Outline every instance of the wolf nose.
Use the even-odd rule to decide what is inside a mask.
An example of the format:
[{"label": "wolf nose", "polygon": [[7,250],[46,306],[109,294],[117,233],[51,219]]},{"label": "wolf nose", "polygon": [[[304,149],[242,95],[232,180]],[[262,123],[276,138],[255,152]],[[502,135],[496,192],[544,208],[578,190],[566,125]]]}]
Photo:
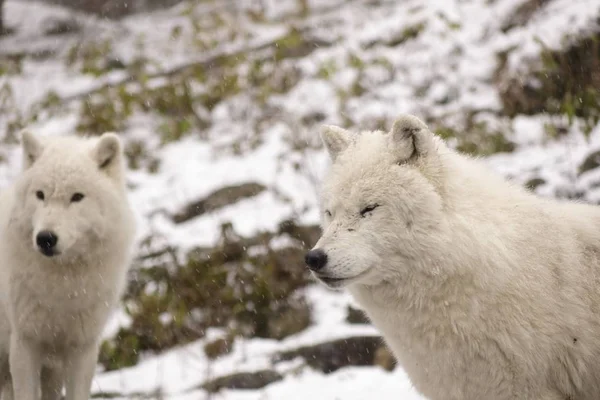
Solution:
[{"label": "wolf nose", "polygon": [[58,237],[53,232],[49,231],[42,231],[37,234],[36,238],[36,242],[39,248],[46,251],[51,250],[55,247],[58,241]]},{"label": "wolf nose", "polygon": [[305,262],[310,270],[317,271],[321,269],[326,265],[327,261],[327,254],[323,250],[319,249],[314,249],[307,252],[305,256]]}]

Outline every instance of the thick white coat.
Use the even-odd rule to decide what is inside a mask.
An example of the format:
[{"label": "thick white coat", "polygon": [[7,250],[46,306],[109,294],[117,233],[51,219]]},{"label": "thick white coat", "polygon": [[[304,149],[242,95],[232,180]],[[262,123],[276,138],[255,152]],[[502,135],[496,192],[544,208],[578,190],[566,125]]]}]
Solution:
[{"label": "thick white coat", "polygon": [[600,207],[540,198],[490,171],[482,163],[450,150],[415,116],[404,116],[397,120],[391,132],[364,132],[356,136],[338,127],[324,127],[322,138],[334,162],[322,186],[323,233],[315,248],[322,249],[328,256],[327,264],[315,274],[333,289],[347,287],[382,334],[419,392],[433,400],[600,400]]},{"label": "thick white coat", "polygon": [[[25,133],[23,137],[24,170],[12,185],[0,193],[0,332],[0,383],[4,400],[12,398],[11,377],[16,400],[37,400],[41,392],[43,399],[59,399],[64,384],[68,400],[89,400],[91,381],[96,368],[99,339],[109,316],[123,291],[130,262],[135,231],[134,218],[126,197],[124,155],[117,135],[107,133],[98,138],[81,138],[70,136],[47,138]],[[57,236],[56,255],[48,257],[36,246],[36,235],[42,231],[53,231]],[[84,198],[73,198],[74,193],[80,193]]]}]

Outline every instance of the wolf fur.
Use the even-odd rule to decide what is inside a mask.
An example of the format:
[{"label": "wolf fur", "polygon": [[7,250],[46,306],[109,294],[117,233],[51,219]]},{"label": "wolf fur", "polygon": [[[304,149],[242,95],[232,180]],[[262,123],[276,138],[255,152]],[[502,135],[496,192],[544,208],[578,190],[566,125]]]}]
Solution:
[{"label": "wolf fur", "polygon": [[[134,217],[126,197],[124,156],[120,140],[114,133],[107,133],[95,139],[66,136],[51,138],[41,137],[25,132],[22,137],[24,169],[15,182],[0,194],[0,385],[5,400],[14,398],[21,400],[60,399],[64,385],[67,400],[88,400],[92,378],[96,367],[100,335],[125,285],[135,231]],[[46,244],[48,236],[39,235],[49,231],[57,240],[54,247]]]},{"label": "wolf fur", "polygon": [[[306,257],[315,276],[332,289],[347,288],[365,310],[420,393],[432,400],[600,400],[600,209],[594,206],[541,198],[493,173],[478,161],[451,150],[415,116],[405,115],[397,120],[390,132],[364,132],[355,135],[338,127],[326,126],[320,135],[334,163],[322,184],[322,237]],[[323,257],[315,257],[311,252],[322,252]]]}]

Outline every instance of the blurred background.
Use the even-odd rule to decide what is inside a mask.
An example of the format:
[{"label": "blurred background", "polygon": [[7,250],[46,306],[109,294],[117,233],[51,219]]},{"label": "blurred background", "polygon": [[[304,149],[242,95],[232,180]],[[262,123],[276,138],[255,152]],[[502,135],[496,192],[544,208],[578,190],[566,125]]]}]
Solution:
[{"label": "blurred background", "polygon": [[24,127],[43,135],[120,133],[127,148],[129,196],[138,216],[140,232],[128,289],[105,334],[93,389],[94,398],[145,399],[342,399],[419,399],[373,328],[347,293],[328,291],[315,283],[304,268],[303,255],[319,238],[318,189],[329,162],[317,135],[320,124],[335,124],[351,129],[388,129],[400,113],[416,114],[457,150],[476,156],[500,173],[544,196],[599,203],[600,188],[600,0],[233,0],[0,0],[0,183],[3,187],[20,172],[18,133]]}]

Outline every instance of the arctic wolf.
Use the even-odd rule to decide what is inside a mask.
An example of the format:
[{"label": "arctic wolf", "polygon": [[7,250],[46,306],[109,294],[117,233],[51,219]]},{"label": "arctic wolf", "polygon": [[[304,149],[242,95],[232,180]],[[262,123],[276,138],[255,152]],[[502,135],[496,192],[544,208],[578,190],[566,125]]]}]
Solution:
[{"label": "arctic wolf", "polygon": [[113,307],[121,295],[130,259],[135,230],[133,214],[127,202],[124,178],[125,170],[121,142],[115,134],[107,133],[93,140],[70,136],[47,138],[24,133],[22,139],[24,170],[14,183],[0,195],[0,334],[0,386],[5,400],[14,397],[18,400],[38,400],[41,392],[43,400],[59,399],[64,385],[67,400],[88,400],[92,378],[96,367],[99,338]]},{"label": "arctic wolf", "polygon": [[322,187],[322,237],[306,257],[306,262],[317,278],[331,288],[348,288],[380,331],[419,392],[433,400],[494,400],[517,399],[554,400],[600,400],[600,209],[594,206],[542,199],[492,173],[481,164],[449,149],[415,116],[403,116],[395,122],[390,132],[366,132],[352,134],[338,127],[324,127],[322,139],[333,161]]}]

